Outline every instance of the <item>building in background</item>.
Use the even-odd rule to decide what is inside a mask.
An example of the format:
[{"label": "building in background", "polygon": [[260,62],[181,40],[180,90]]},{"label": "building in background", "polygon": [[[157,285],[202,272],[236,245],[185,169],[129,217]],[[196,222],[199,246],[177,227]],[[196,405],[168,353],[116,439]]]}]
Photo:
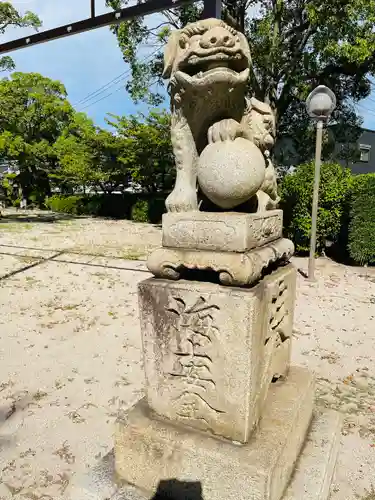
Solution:
[{"label": "building in background", "polygon": [[[375,173],[375,130],[364,129],[364,128],[354,131],[346,130],[344,135],[348,138],[352,137],[356,137],[355,142],[349,139],[344,142],[340,142],[340,137],[343,137],[342,130],[335,129],[335,125],[330,127],[326,136],[328,147],[323,147],[323,161],[335,161],[348,168],[355,174]],[[307,161],[312,161],[314,157],[315,145],[313,136],[311,139],[311,144],[304,144],[299,153],[292,138],[284,136],[278,139],[274,150],[275,162],[281,175],[293,172],[296,166]],[[301,157],[301,152],[306,156]]]},{"label": "building in background", "polygon": [[358,159],[349,163],[347,166],[351,169],[354,174],[358,174],[375,173],[375,131],[367,129],[362,129],[362,133],[359,138],[357,143],[358,149]]}]

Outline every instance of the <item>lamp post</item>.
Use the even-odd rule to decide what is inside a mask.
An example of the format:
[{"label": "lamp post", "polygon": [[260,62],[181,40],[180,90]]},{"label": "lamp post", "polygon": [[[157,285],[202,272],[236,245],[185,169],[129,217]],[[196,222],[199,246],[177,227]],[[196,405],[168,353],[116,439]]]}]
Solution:
[{"label": "lamp post", "polygon": [[324,123],[327,121],[336,106],[336,98],[334,93],[324,85],[320,85],[311,92],[307,99],[306,104],[307,111],[310,117],[316,121],[316,140],[315,163],[312,215],[310,246],[310,251],[308,267],[308,277],[311,281],[315,279],[315,261],[316,239],[318,204],[322,145],[322,135]]}]

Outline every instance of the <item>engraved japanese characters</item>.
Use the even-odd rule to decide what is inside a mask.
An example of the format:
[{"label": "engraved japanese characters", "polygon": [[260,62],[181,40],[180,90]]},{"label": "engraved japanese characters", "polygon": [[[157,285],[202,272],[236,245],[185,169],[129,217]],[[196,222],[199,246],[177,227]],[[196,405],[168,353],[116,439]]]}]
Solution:
[{"label": "engraved japanese characters", "polygon": [[[142,328],[148,404],[159,416],[242,443],[248,440],[259,419],[268,390],[275,373],[275,362],[279,357],[277,344],[273,341],[265,342],[270,335],[269,317],[274,317],[275,306],[272,301],[273,288],[278,286],[273,278],[269,278],[252,289],[231,289],[210,283],[185,281],[147,280],[139,285]],[[277,329],[284,328],[286,337],[290,337],[289,316],[293,300],[295,271],[289,267],[278,271],[278,281],[282,281],[287,285],[281,297],[285,306],[280,307],[276,322],[281,314],[283,319]],[[284,376],[289,366],[289,357],[285,361]]]},{"label": "engraved japanese characters", "polygon": [[164,78],[170,78],[171,109],[172,115],[171,136],[176,165],[176,185],[165,203],[169,212],[179,212],[204,210],[207,203],[219,209],[229,209],[248,203],[243,212],[262,211],[276,208],[278,201],[275,171],[270,159],[269,151],[274,142],[275,126],[274,116],[270,106],[253,98],[248,99],[245,95],[248,82],[251,59],[248,43],[244,35],[217,19],[209,19],[194,23],[172,33],[165,50]]},{"label": "engraved japanese characters", "polygon": [[181,380],[183,390],[175,400],[177,404],[176,414],[181,418],[202,420],[209,426],[209,422],[205,417],[207,412],[225,413],[218,409],[209,404],[205,397],[205,393],[216,390],[216,384],[212,370],[212,366],[215,361],[210,354],[212,344],[218,341],[218,329],[215,325],[214,312],[220,309],[215,303],[209,304],[204,297],[200,296],[189,307],[182,298],[171,296],[171,304],[166,310],[176,316],[176,321],[172,324],[173,337],[176,341],[176,346],[173,351],[175,358],[172,369],[168,374]]}]

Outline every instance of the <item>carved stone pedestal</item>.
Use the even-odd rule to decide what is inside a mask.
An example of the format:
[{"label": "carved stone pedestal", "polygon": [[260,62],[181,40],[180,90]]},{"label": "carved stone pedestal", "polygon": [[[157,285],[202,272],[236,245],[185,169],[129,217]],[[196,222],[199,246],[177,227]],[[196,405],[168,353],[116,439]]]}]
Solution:
[{"label": "carved stone pedestal", "polygon": [[261,278],[271,268],[288,262],[294,251],[294,246],[291,241],[282,237],[282,210],[274,210],[259,214],[251,214],[230,212],[218,213],[201,212],[175,213],[163,214],[163,247],[153,252],[150,256],[147,263],[149,269],[155,277],[176,280],[184,276],[189,277],[189,272],[193,270],[216,272],[221,285],[244,286],[253,284]]},{"label": "carved stone pedestal", "polygon": [[289,367],[296,275],[294,267],[289,265],[268,276],[253,289],[229,288],[210,283],[183,281],[174,282],[152,278],[139,284],[139,299],[143,342],[147,400],[150,407],[159,416],[239,442],[246,443],[258,421],[272,380],[286,374]]},{"label": "carved stone pedestal", "polygon": [[162,240],[163,247],[196,250],[204,250],[224,252],[245,252],[264,245],[276,240],[282,238],[283,216],[282,210],[273,210],[268,212],[258,213],[216,212],[186,212],[164,213],[162,224],[163,229]]}]

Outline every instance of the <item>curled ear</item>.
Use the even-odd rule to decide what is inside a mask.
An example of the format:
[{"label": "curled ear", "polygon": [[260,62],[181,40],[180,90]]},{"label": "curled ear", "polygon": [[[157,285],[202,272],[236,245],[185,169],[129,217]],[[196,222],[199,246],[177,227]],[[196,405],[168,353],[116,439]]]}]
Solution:
[{"label": "curled ear", "polygon": [[253,96],[250,100],[250,107],[251,111],[253,111],[258,114],[258,118],[254,117],[255,121],[262,131],[262,134],[265,131],[273,138],[273,143],[276,136],[276,126],[275,115],[270,105],[264,102],[260,101]]},{"label": "curled ear", "polygon": [[164,52],[164,67],[162,75],[163,78],[170,78],[172,70],[178,47],[178,42],[181,30],[174,30],[171,34],[165,47]]},{"label": "curled ear", "polygon": [[261,114],[269,114],[274,115],[273,111],[270,105],[257,99],[253,96],[250,100],[251,104],[251,108],[256,110],[257,111]]},{"label": "curled ear", "polygon": [[248,61],[249,67],[252,63],[251,54],[249,45],[248,41],[246,37],[243,33],[238,31],[237,34],[238,37],[240,41],[240,45],[242,50]]}]

